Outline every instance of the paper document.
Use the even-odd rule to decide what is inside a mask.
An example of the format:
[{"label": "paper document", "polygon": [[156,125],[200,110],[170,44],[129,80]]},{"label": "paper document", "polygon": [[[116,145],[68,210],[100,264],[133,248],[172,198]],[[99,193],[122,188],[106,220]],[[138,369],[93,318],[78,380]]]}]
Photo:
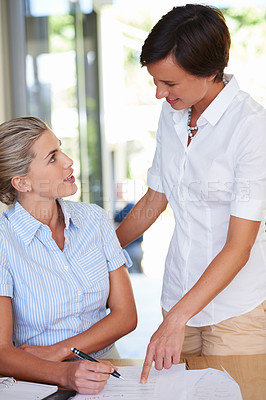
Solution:
[{"label": "paper document", "polygon": [[216,369],[208,368],[209,369],[197,370],[192,370],[186,371],[187,390],[188,400],[242,400],[242,397],[239,385],[235,382],[231,376],[225,371],[221,371]]},{"label": "paper document", "polygon": [[185,369],[185,363],[172,366],[169,370],[156,371],[154,367],[151,368],[150,374],[146,384],[140,384],[140,378],[142,367],[119,367],[119,373],[123,376],[124,380],[118,379],[111,376],[102,392],[97,395],[82,395],[78,394],[72,399],[79,400],[108,400],[117,400],[121,399],[132,400],[177,400],[177,389],[178,391],[178,399],[182,400],[186,400],[185,393],[184,377]]}]

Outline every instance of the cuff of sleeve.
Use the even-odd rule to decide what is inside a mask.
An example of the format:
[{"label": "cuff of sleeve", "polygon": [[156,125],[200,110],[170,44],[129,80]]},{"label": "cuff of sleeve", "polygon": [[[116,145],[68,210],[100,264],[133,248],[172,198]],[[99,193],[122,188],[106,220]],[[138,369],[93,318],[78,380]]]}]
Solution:
[{"label": "cuff of sleeve", "polygon": [[121,252],[113,259],[109,261],[108,262],[108,268],[109,272],[117,269],[123,265],[124,265],[128,268],[132,266],[133,263],[132,263],[131,259],[126,250],[122,249],[121,248]]},{"label": "cuff of sleeve", "polygon": [[164,193],[164,191],[160,177],[161,176],[154,175],[152,174],[151,169],[148,170],[147,179],[147,183],[148,187],[149,187],[153,190],[162,193]]},{"label": "cuff of sleeve", "polygon": [[5,296],[13,298],[13,287],[9,285],[4,284],[0,284],[0,296]]},{"label": "cuff of sleeve", "polygon": [[125,249],[122,249],[124,255],[126,260],[125,264],[127,268],[128,268],[132,267],[133,263],[128,253]]},{"label": "cuff of sleeve", "polygon": [[261,200],[249,199],[246,201],[244,201],[238,198],[231,203],[231,215],[234,216],[245,219],[256,221],[260,221],[263,219],[266,206],[265,201]]}]

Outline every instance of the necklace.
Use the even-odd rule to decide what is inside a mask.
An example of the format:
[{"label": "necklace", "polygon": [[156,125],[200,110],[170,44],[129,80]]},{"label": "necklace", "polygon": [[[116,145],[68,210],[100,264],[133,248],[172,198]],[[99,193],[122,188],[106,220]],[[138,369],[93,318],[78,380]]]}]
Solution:
[{"label": "necklace", "polygon": [[[191,123],[191,119],[192,107],[188,107],[188,111],[187,126],[187,130],[189,138],[192,140],[192,138],[196,135],[193,135],[193,131],[197,131],[198,129],[198,125],[192,126],[189,124]],[[224,78],[223,77],[223,82],[225,86],[227,85],[228,81]]]}]

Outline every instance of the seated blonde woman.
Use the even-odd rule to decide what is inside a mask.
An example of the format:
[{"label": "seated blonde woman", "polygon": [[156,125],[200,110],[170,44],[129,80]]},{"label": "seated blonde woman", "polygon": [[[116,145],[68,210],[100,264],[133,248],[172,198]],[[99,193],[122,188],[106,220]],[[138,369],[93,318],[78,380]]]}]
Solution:
[{"label": "seated blonde woman", "polygon": [[[114,368],[111,364],[90,362],[86,360],[62,362],[74,356],[70,348],[75,347],[97,358],[115,358],[120,357],[113,342],[135,329],[137,321],[136,309],[127,268],[128,261],[125,253],[120,246],[111,223],[103,209],[96,205],[62,200],[77,191],[71,160],[60,148],[60,141],[43,121],[33,117],[15,118],[0,125],[0,201],[13,206],[4,213],[0,221],[0,374],[13,376],[24,379],[50,383],[72,388],[81,393],[94,394],[102,390]],[[106,312],[107,301],[111,312]]]}]

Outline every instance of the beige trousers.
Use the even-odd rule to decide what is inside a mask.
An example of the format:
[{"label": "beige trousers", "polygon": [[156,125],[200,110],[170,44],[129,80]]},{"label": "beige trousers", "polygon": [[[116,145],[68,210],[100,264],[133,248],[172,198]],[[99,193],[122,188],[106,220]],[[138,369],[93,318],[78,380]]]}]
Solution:
[{"label": "beige trousers", "polygon": [[[225,320],[215,325],[200,327],[194,327],[186,326],[185,331],[185,337],[181,357],[191,355],[199,356],[216,355],[236,355],[259,354],[266,353],[266,300],[252,311],[245,314]],[[165,319],[167,313],[163,308],[163,315]]]}]

